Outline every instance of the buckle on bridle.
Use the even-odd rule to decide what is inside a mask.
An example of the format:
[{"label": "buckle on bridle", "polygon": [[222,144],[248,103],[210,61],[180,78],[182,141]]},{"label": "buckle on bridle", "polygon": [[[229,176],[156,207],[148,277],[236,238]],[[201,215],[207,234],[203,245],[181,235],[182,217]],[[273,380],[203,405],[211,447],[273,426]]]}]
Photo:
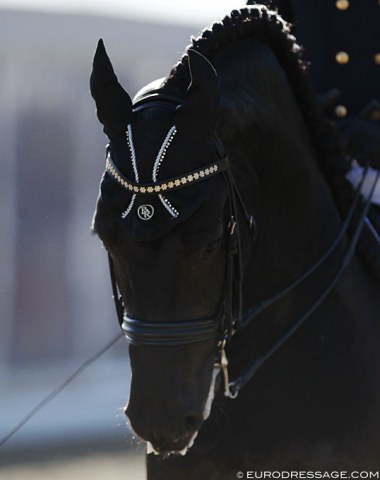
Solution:
[{"label": "buckle on bridle", "polygon": [[228,359],[225,351],[225,347],[227,342],[226,336],[218,345],[219,349],[219,362],[215,362],[215,367],[220,369],[223,375],[224,387],[224,396],[229,398],[234,399],[238,396],[238,390],[232,390],[229,380],[228,363]]}]

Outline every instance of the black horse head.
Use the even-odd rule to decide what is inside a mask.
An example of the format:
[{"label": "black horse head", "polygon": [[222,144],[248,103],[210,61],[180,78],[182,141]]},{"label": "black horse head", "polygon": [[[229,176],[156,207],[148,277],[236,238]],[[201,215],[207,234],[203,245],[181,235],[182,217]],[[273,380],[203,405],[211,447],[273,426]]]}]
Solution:
[{"label": "black horse head", "polygon": [[[181,452],[189,446],[207,417],[215,394],[212,412],[189,456],[165,460],[149,455],[147,472],[152,480],[167,478],[234,478],[238,469],[289,470],[300,467],[317,469],[347,465],[378,466],[378,440],[380,409],[370,406],[370,398],[379,398],[378,301],[375,297],[376,285],[353,256],[364,221],[368,201],[356,219],[353,211],[360,202],[346,179],[347,163],[333,140],[330,126],[320,118],[298,54],[299,48],[284,21],[261,4],[235,11],[193,40],[192,46],[164,80],[146,88],[132,101],[119,83],[101,41],[97,48],[91,80],[91,89],[104,130],[110,142],[93,226],[110,254],[111,274],[121,326],[130,342],[132,381],[127,414],[134,430],[160,453]],[[350,430],[353,418],[358,419],[354,436]],[[235,403],[224,397],[233,397],[245,385]]]},{"label": "black horse head", "polygon": [[[143,438],[150,441],[158,451],[176,451],[185,449],[208,415],[214,388],[212,384],[216,347],[222,336],[220,317],[226,319],[230,307],[225,300],[228,238],[226,234],[231,217],[228,200],[227,160],[216,134],[219,100],[216,71],[205,57],[190,49],[188,53],[190,83],[182,99],[150,91],[136,101],[133,109],[130,97],[119,84],[101,40],[95,55],[91,84],[91,91],[96,103],[98,116],[109,139],[107,173],[103,179],[94,222],[94,227],[110,254],[127,315],[124,322],[129,330],[131,343],[130,354],[133,377],[127,414],[135,431]],[[146,337],[154,327],[163,326],[183,330],[156,344]],[[136,340],[135,324],[148,326]],[[199,329],[192,330],[199,322]]]}]

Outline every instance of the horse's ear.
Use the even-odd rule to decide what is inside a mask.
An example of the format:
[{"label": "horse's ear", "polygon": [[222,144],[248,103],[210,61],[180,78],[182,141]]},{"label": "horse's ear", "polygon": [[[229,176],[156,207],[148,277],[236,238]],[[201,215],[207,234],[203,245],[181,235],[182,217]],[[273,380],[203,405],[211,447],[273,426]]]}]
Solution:
[{"label": "horse's ear", "polygon": [[182,105],[178,108],[175,118],[175,123],[178,130],[185,132],[196,138],[204,140],[208,140],[214,132],[218,120],[219,100],[219,94],[217,84],[217,75],[215,69],[207,59],[201,54],[194,50],[188,50],[188,58],[191,81],[187,91],[186,97]]},{"label": "horse's ear", "polygon": [[95,54],[93,62],[93,67],[90,79],[90,86],[91,94],[95,101],[97,109],[97,115],[104,128],[104,133],[111,139],[115,138],[126,131],[127,127],[131,120],[132,110],[132,103],[129,95],[119,83],[117,77],[114,72],[111,62],[107,54],[102,40],[100,38]]}]

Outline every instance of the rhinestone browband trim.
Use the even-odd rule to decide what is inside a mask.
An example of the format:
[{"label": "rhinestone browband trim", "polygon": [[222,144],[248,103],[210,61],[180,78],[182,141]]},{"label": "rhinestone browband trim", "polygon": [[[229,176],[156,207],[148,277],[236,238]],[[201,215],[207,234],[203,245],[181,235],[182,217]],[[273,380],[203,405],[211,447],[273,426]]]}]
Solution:
[{"label": "rhinestone browband trim", "polygon": [[184,187],[204,180],[227,169],[228,167],[228,157],[224,157],[218,161],[208,166],[168,180],[149,184],[145,184],[132,182],[123,175],[114,163],[109,152],[108,152],[106,160],[106,171],[123,187],[132,193],[147,195],[158,194],[158,193],[174,191]]}]

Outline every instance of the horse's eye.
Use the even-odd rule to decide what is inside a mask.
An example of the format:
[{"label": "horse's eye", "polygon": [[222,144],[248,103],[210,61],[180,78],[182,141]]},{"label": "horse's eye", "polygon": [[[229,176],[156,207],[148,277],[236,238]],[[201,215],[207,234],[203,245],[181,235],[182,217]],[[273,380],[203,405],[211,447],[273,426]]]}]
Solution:
[{"label": "horse's eye", "polygon": [[219,238],[207,244],[204,251],[205,254],[208,255],[212,253],[220,246],[222,239],[223,238]]}]

